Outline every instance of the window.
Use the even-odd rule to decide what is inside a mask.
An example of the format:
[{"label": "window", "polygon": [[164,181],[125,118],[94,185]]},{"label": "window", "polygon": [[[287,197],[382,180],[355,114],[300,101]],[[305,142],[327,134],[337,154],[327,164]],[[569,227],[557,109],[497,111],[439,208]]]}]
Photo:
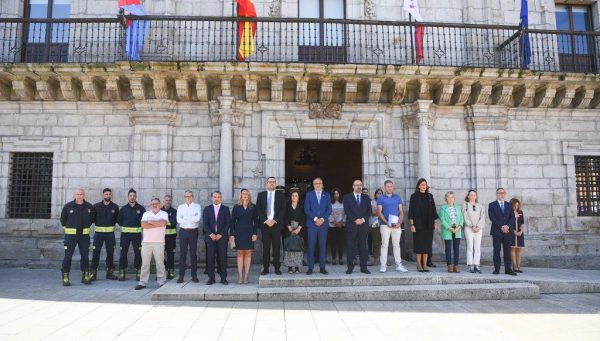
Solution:
[{"label": "window", "polygon": [[[344,24],[318,23],[301,23],[299,29],[301,32],[299,39],[299,55],[300,61],[307,62],[345,62],[346,58],[346,32]],[[345,0],[300,0],[299,5],[299,18],[324,19],[345,19]]]},{"label": "window", "polygon": [[590,7],[583,6],[556,5],[556,24],[557,30],[574,32],[572,34],[558,35],[557,40],[559,53],[560,67],[561,71],[574,72],[594,72],[596,68],[594,57],[595,53],[594,40],[592,36],[577,34],[575,32],[589,32],[593,30]]},{"label": "window", "polygon": [[[64,62],[68,61],[69,40],[70,28],[68,23],[56,23],[52,24],[36,22],[37,23],[29,23],[24,26],[26,41],[25,40],[24,59],[25,62]],[[52,18],[57,19],[70,17],[71,0],[26,0],[25,14],[26,18],[37,19],[45,19]]]},{"label": "window", "polygon": [[11,153],[10,158],[10,173],[8,193],[8,207],[7,214],[9,218],[30,218],[49,219],[51,212],[51,202],[53,159],[53,153]]},{"label": "window", "polygon": [[600,156],[575,156],[575,167],[578,216],[600,216]]}]

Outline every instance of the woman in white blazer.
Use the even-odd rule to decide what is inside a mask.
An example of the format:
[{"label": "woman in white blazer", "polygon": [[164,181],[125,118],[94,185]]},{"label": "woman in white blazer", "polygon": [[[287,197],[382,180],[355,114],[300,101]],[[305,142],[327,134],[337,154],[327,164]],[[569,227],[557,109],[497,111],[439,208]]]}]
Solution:
[{"label": "woman in white blazer", "polygon": [[465,204],[463,208],[464,222],[464,231],[467,247],[467,264],[470,273],[481,273],[480,267],[481,243],[483,232],[485,225],[485,209],[477,202],[477,193],[474,189],[470,189],[465,199]]}]

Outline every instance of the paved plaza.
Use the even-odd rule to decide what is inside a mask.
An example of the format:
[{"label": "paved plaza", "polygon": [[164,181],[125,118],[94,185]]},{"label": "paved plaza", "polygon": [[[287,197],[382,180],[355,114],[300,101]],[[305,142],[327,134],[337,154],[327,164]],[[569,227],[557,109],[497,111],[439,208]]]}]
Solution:
[{"label": "paved plaza", "polygon": [[[494,301],[345,301],[257,302],[223,301],[152,301],[152,294],[155,290],[154,282],[147,290],[134,291],[135,281],[130,278],[127,282],[100,280],[88,287],[78,282],[79,271],[72,271],[73,286],[67,288],[61,287],[59,270],[10,268],[3,268],[0,284],[0,340],[208,340],[407,340],[411,339],[512,340],[600,340],[600,294],[542,294],[540,299]],[[584,278],[597,278],[598,271],[580,272]],[[237,284],[231,284],[229,289],[235,292]]]}]

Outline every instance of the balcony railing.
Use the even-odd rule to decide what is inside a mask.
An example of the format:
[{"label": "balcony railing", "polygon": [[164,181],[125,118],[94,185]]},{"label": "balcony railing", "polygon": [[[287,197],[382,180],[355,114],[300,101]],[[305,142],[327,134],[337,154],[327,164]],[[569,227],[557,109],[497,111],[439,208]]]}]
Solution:
[{"label": "balcony railing", "polygon": [[[257,26],[253,54],[244,60],[251,62],[277,62],[296,63],[415,65],[459,67],[488,67],[508,69],[528,69],[536,71],[598,73],[600,32],[578,32],[522,29],[517,26],[500,26],[461,24],[315,19],[277,18],[247,18],[246,21],[256,22]],[[221,61],[238,62],[238,29],[241,19],[229,17],[118,16],[114,18],[31,19],[0,19],[0,63],[109,63],[121,60],[132,60],[127,46],[132,38],[126,25],[127,20],[137,20],[141,47],[140,60],[145,61]],[[527,55],[524,43],[527,38],[531,47],[530,63],[526,63]],[[423,30],[424,34],[420,45],[416,32]]]}]

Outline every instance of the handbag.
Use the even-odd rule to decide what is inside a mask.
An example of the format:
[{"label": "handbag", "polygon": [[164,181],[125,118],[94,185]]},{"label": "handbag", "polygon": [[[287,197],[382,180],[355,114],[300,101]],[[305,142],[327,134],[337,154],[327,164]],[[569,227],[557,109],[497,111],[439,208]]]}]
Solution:
[{"label": "handbag", "polygon": [[300,236],[296,235],[293,234],[285,239],[284,242],[284,248],[286,251],[297,252],[303,252],[304,250],[304,241]]}]

